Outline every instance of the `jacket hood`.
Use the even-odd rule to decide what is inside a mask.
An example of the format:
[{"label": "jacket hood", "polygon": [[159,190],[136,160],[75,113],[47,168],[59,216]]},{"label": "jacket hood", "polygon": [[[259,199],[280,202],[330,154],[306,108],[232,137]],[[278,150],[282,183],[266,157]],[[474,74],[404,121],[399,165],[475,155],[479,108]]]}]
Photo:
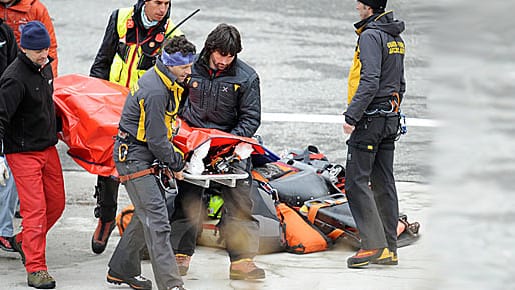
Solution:
[{"label": "jacket hood", "polygon": [[7,5],[2,3],[1,5],[5,6],[3,7],[8,7],[13,10],[23,12],[28,12],[31,8],[31,6],[38,0],[17,0],[7,6]]},{"label": "jacket hood", "polygon": [[377,29],[385,32],[393,36],[397,36],[401,34],[405,29],[405,25],[404,21],[395,20],[393,15],[393,11],[389,11],[379,14],[375,14],[370,17],[359,22],[355,23],[356,31],[357,34],[361,34],[364,30],[369,29]]},{"label": "jacket hood", "polygon": [[[143,27],[143,25],[141,22],[141,12],[146,1],[149,1],[147,0],[138,0],[136,4],[134,6],[134,15],[136,15],[138,16],[133,18],[139,25],[139,27]],[[171,8],[172,6],[171,1],[167,12],[163,19],[160,21],[158,25],[161,25],[167,21],[171,14]]]}]

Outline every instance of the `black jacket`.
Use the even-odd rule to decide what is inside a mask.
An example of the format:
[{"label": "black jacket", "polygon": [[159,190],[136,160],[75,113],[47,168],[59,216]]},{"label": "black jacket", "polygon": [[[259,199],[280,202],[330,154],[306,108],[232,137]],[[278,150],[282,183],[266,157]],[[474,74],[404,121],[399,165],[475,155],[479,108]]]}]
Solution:
[{"label": "black jacket", "polygon": [[403,21],[395,20],[391,11],[380,14],[376,14],[355,24],[356,30],[359,36],[357,49],[358,53],[358,58],[361,64],[359,84],[350,104],[345,113],[347,123],[353,125],[360,120],[365,110],[375,102],[390,96],[394,93],[398,93],[402,101],[406,87],[404,75],[404,60],[405,46],[401,34],[405,30],[405,25]]},{"label": "black jacket", "polygon": [[[114,57],[117,52],[123,57],[126,51],[126,47],[124,43],[120,42],[119,35],[117,29],[117,22],[119,10],[115,10],[111,15],[107,26],[101,46],[96,56],[93,64],[90,70],[90,76],[108,80],[111,67]],[[134,6],[133,18],[134,27],[127,30],[126,43],[134,43],[138,40],[140,43],[151,35],[154,36],[166,30],[166,23],[170,15],[171,5],[162,21],[154,28],[150,30],[145,29],[141,21],[141,13],[145,0],[139,0]],[[149,44],[153,41],[148,41],[141,46],[144,52],[137,69],[148,70],[155,64],[156,56],[146,56],[156,49]]]},{"label": "black jacket", "polygon": [[14,34],[11,28],[7,24],[3,23],[3,19],[0,18],[0,77],[7,67],[16,57],[18,52],[18,48]]},{"label": "black jacket", "polygon": [[48,63],[42,68],[32,62],[24,53],[20,53],[17,57],[8,67],[0,79],[0,139],[3,139],[4,145],[4,153],[11,153],[37,151],[43,150],[57,143],[56,121],[54,105],[52,97],[53,93],[53,77],[51,65]]},{"label": "black jacket", "polygon": [[261,110],[259,77],[254,69],[236,57],[229,68],[217,75],[212,72],[208,65],[209,55],[203,50],[196,60],[192,67],[192,73],[187,82],[189,94],[181,114],[184,120],[191,126],[205,128],[215,128],[238,136],[251,137],[256,133],[261,121]]}]

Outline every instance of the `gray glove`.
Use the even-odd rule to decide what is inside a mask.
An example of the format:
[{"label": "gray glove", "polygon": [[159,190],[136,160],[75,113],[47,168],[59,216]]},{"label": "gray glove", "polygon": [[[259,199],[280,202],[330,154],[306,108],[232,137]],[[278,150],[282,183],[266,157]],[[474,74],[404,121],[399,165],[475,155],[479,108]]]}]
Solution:
[{"label": "gray glove", "polygon": [[10,175],[9,176],[9,171],[6,164],[5,159],[3,156],[0,156],[0,185],[2,186],[6,186],[6,180],[9,179]]}]

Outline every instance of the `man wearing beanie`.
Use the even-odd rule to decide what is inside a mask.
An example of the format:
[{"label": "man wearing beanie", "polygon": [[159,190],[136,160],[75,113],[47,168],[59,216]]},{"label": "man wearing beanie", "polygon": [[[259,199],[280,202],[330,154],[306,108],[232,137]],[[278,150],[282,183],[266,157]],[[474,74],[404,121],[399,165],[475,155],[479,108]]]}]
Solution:
[{"label": "man wearing beanie", "polygon": [[[140,77],[155,64],[157,57],[161,51],[161,47],[167,37],[172,37],[183,33],[176,28],[170,18],[171,12],[171,0],[138,0],[134,6],[115,10],[110,16],[103,40],[90,71],[90,76],[107,80],[131,88],[135,85]],[[92,251],[97,254],[101,254],[105,250],[110,235],[115,226],[115,221],[119,183],[109,176],[102,176],[98,175],[94,196],[97,200],[97,207],[93,210],[98,222],[91,241]]]},{"label": "man wearing beanie", "polygon": [[3,153],[11,169],[18,191],[22,221],[22,231],[14,237],[13,248],[20,253],[28,275],[27,279],[28,285],[40,289],[55,289],[55,280],[49,275],[46,263],[46,235],[62,214],[65,204],[64,184],[61,165],[56,147],[57,139],[56,120],[52,96],[53,92],[53,78],[51,66],[52,59],[48,56],[51,40],[45,27],[40,21],[30,21],[23,27],[20,42],[21,52],[5,71],[0,80],[0,140],[3,140]]},{"label": "man wearing beanie", "polygon": [[404,22],[395,20],[392,11],[385,12],[386,0],[358,0],[356,8],[361,19],[355,26],[358,39],[353,62],[349,72],[348,83],[348,102],[343,129],[345,134],[351,134],[347,142],[346,181],[345,188],[351,211],[356,222],[361,240],[361,249],[347,260],[348,268],[357,268],[366,266],[371,263],[387,265],[398,265],[396,230],[399,216],[398,201],[393,170],[395,142],[400,134],[400,113],[399,108],[405,92],[404,65],[405,44],[400,35],[404,30]]}]

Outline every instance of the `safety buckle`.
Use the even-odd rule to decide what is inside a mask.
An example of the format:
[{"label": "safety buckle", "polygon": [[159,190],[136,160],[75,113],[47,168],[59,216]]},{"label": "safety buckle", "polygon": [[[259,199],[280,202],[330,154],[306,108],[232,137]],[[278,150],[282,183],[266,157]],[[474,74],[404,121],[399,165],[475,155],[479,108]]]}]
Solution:
[{"label": "safety buckle", "polygon": [[128,145],[124,143],[122,143],[118,148],[118,158],[120,162],[122,162],[126,161],[127,156],[128,152]]}]

